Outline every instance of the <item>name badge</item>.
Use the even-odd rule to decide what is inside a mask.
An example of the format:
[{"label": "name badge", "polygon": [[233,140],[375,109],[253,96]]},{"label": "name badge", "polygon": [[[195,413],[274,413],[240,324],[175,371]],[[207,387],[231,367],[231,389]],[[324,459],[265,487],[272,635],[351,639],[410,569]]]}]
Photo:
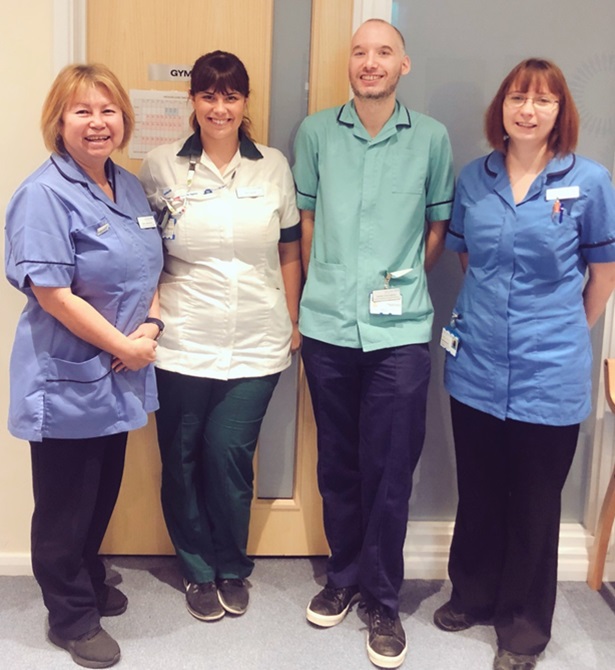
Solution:
[{"label": "name badge", "polygon": [[137,219],[138,224],[141,229],[147,229],[156,228],[156,221],[154,215],[148,215],[146,216],[138,216]]},{"label": "name badge", "polygon": [[109,223],[104,223],[97,228],[96,233],[99,236],[107,232],[110,228],[110,227]]},{"label": "name badge", "polygon": [[548,201],[560,200],[577,199],[580,197],[580,186],[569,186],[567,187],[562,187],[547,189],[545,198],[547,202]]},{"label": "name badge", "polygon": [[237,198],[251,198],[264,197],[265,193],[263,187],[238,187],[236,190]]},{"label": "name badge", "polygon": [[400,288],[390,288],[388,289],[381,289],[375,290],[370,293],[370,299],[369,308],[370,314],[379,315],[402,315],[402,298]]},{"label": "name badge", "polygon": [[440,346],[455,358],[457,356],[460,340],[459,335],[456,330],[450,327],[443,327],[440,340]]}]

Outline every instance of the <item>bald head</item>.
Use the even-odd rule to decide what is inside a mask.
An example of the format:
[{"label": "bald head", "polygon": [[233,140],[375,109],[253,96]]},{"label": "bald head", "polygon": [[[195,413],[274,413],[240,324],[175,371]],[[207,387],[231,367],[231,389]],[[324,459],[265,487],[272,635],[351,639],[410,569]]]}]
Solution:
[{"label": "bald head", "polygon": [[404,39],[400,32],[388,22],[380,19],[370,19],[362,24],[353,35],[348,69],[350,84],[357,101],[393,101],[400,77],[410,72],[410,61],[405,52]]},{"label": "bald head", "polygon": [[391,36],[392,40],[395,41],[392,32],[396,35],[400,47],[403,53],[405,53],[405,40],[401,32],[394,26],[385,20],[377,18],[373,18],[367,20],[359,26],[352,38],[352,44],[354,44],[355,40],[359,36],[362,29],[377,26],[383,28],[388,32],[392,31]]}]

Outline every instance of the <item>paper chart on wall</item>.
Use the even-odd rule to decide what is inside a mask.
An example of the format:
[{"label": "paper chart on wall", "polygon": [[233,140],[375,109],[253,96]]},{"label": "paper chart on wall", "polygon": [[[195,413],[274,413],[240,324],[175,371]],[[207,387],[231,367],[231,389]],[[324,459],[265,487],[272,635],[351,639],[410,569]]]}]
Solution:
[{"label": "paper chart on wall", "polygon": [[171,142],[183,136],[190,134],[189,118],[191,111],[187,93],[175,91],[139,90],[130,90],[130,97],[135,113],[135,129],[129,145],[129,159],[143,159],[151,149],[162,144]]}]

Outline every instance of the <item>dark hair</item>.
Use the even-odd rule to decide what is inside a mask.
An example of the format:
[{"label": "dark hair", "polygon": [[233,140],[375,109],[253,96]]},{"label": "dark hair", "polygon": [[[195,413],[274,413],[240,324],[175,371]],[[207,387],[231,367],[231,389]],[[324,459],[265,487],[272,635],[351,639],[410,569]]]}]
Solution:
[{"label": "dark hair", "polygon": [[[250,93],[248,73],[242,61],[232,53],[216,50],[198,58],[192,67],[189,96],[194,97],[197,93],[209,90],[219,93],[224,93],[235,91],[248,98]],[[240,128],[251,139],[250,129],[251,125],[249,117],[245,115]],[[190,118],[191,126],[195,132],[199,132],[200,128],[193,112]]]},{"label": "dark hair", "polygon": [[505,97],[513,85],[521,92],[527,92],[532,85],[545,85],[559,100],[557,120],[548,139],[548,147],[556,155],[562,156],[574,151],[578,140],[579,126],[579,114],[562,71],[552,61],[536,58],[530,58],[521,62],[513,68],[503,81],[485,114],[485,132],[487,140],[493,148],[505,153],[507,149],[506,133],[503,123],[503,106]]},{"label": "dark hair", "polygon": [[120,108],[123,117],[124,127],[124,132],[122,141],[118,148],[122,149],[128,144],[134,128],[135,122],[134,112],[128,95],[117,78],[108,67],[102,64],[94,63],[82,65],[68,65],[61,70],[54,81],[44,103],[41,119],[41,127],[45,145],[49,150],[62,154],[67,153],[61,135],[63,127],[62,118],[66,107],[74,96],[81,91],[90,87],[97,87],[103,89],[107,94],[112,102]]}]

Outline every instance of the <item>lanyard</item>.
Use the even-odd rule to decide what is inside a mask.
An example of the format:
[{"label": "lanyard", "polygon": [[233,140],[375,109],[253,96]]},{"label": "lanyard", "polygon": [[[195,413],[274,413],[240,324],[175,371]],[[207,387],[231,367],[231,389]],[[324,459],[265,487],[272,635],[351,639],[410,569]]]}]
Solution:
[{"label": "lanyard", "polygon": [[[172,189],[166,189],[162,194],[162,198],[166,206],[167,210],[161,225],[163,239],[171,240],[175,239],[175,227],[179,219],[185,212],[187,208],[189,195],[199,195],[201,192],[193,194],[189,192],[193,182],[198,161],[197,157],[191,156],[190,159],[185,189],[183,196],[179,196],[171,197]],[[237,171],[235,168],[228,182],[214,188],[207,188],[203,190],[201,195],[210,196],[220,190],[230,187],[234,180]]]}]

